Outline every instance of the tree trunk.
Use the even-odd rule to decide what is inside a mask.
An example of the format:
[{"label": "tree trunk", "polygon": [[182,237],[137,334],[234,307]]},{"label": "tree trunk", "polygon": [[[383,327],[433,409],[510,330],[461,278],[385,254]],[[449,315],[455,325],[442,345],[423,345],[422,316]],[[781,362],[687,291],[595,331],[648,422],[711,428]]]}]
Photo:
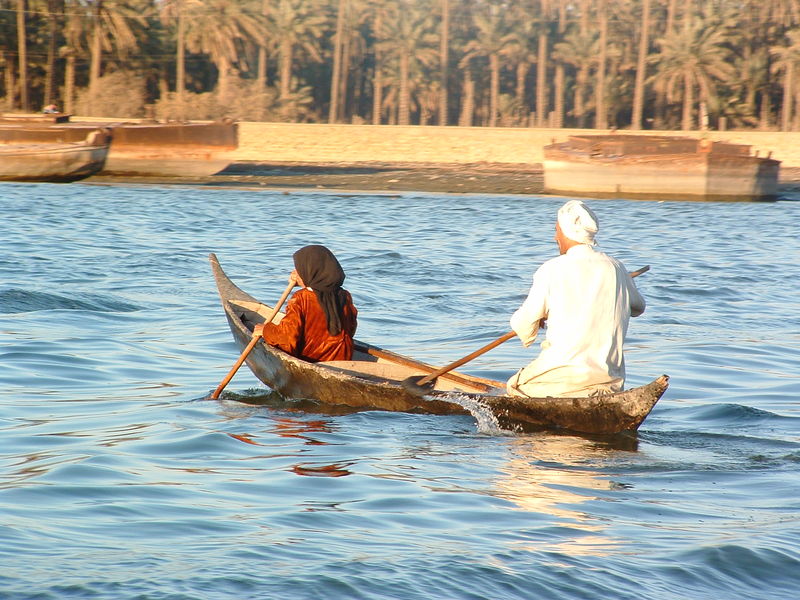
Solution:
[{"label": "tree trunk", "polygon": [[336,27],[334,38],[333,61],[330,89],[331,98],[329,108],[328,122],[333,123],[337,122],[339,117],[339,102],[340,86],[342,67],[342,50],[343,42],[344,16],[346,0],[338,0]]},{"label": "tree trunk", "polygon": [[677,8],[677,0],[669,0],[667,11],[667,17],[665,29],[664,34],[668,35],[673,32],[675,28],[675,24]]},{"label": "tree trunk", "polygon": [[57,3],[53,0],[48,0],[47,4],[48,16],[47,64],[45,70],[44,106],[54,104],[56,100],[56,88],[55,79],[57,47],[58,26],[57,13],[58,8]]},{"label": "tree trunk", "polygon": [[[555,97],[554,95],[556,127],[560,128],[564,126],[565,106],[565,68],[563,64],[559,63],[556,67],[555,86]],[[559,21],[558,30],[559,38],[563,39],[567,26],[567,5],[563,2],[559,2]]]},{"label": "tree trunk", "polygon": [[524,123],[527,110],[525,99],[525,90],[527,77],[529,70],[529,64],[526,60],[522,59],[518,63],[516,69],[516,78],[515,95],[517,102],[519,112],[517,116],[521,124]]},{"label": "tree trunk", "polygon": [[348,5],[348,12],[346,15],[342,48],[342,68],[340,81],[339,102],[339,119],[347,122],[352,119],[352,111],[348,111],[348,106],[351,106],[348,99],[350,73],[352,63],[353,41],[349,25],[349,3]]},{"label": "tree trunk", "polygon": [[538,55],[537,76],[536,99],[537,126],[542,127],[546,126],[548,109],[547,102],[546,76],[547,72],[547,57],[548,37],[546,32],[539,35],[538,44]]},{"label": "tree trunk", "polygon": [[73,114],[74,108],[75,67],[75,58],[74,53],[70,53],[66,58],[66,62],[64,80],[64,84],[63,111],[68,114]]},{"label": "tree trunk", "polygon": [[490,91],[488,127],[496,127],[497,122],[499,99],[499,85],[500,65],[499,54],[493,53],[489,56],[490,66]]},{"label": "tree trunk", "polygon": [[[267,72],[268,54],[267,41],[263,40],[258,45],[258,49],[257,84],[259,91],[263,91],[267,86]],[[266,19],[269,13],[269,6],[270,0],[262,0],[262,9],[261,14]],[[262,111],[261,119],[264,116]]]},{"label": "tree trunk", "polygon": [[637,66],[635,78],[633,105],[631,124],[631,129],[636,130],[642,129],[642,122],[644,98],[644,85],[646,77],[646,69],[649,44],[650,12],[650,0],[643,0],[641,30],[637,60]]},{"label": "tree trunk", "polygon": [[[792,112],[792,120],[788,130],[793,131],[798,131],[800,128],[800,123],[798,123],[798,118],[800,118],[800,112],[795,109]],[[791,102],[794,107],[800,106],[800,91],[793,91],[793,96]]]},{"label": "tree trunk", "polygon": [[410,59],[407,48],[403,48],[401,52],[400,61],[400,82],[398,104],[398,125],[410,125],[410,96],[409,75]]},{"label": "tree trunk", "polygon": [[177,48],[176,83],[176,93],[178,108],[178,115],[180,120],[186,120],[185,99],[185,83],[186,79],[185,72],[185,21],[183,13],[183,1],[179,0],[177,8],[178,15]]},{"label": "tree trunk", "polygon": [[230,73],[231,67],[229,59],[225,56],[221,56],[218,66],[218,93],[220,102],[224,105],[228,102],[230,94]]},{"label": "tree trunk", "polygon": [[282,102],[287,102],[291,91],[291,74],[292,56],[293,50],[291,41],[285,39],[281,41],[280,48],[280,80],[279,97]]},{"label": "tree trunk", "polygon": [[89,112],[93,117],[97,102],[97,98],[99,90],[99,80],[101,72],[102,45],[101,30],[101,20],[102,0],[98,0],[95,6],[94,15],[94,20],[92,34],[89,85]]},{"label": "tree trunk", "polygon": [[587,83],[589,77],[588,66],[582,66],[579,70],[576,77],[576,84],[574,90],[574,112],[577,122],[577,128],[585,128],[586,124],[586,111],[584,101],[584,96]]},{"label": "tree trunk", "polygon": [[26,112],[30,110],[28,98],[27,58],[26,28],[25,9],[25,0],[17,0],[17,30],[18,52],[18,62],[20,101],[20,106],[22,111]]},{"label": "tree trunk", "polygon": [[14,74],[14,68],[12,62],[6,58],[4,51],[0,50],[0,61],[4,66],[4,79],[6,94],[6,105],[8,109],[14,109],[16,101],[15,92],[16,84]]},{"label": "tree trunk", "polygon": [[442,16],[440,40],[440,79],[438,124],[446,127],[448,119],[448,74],[450,13],[449,0],[441,0],[442,12]]},{"label": "tree trunk", "polygon": [[381,124],[382,116],[382,93],[383,89],[381,65],[381,54],[379,49],[380,37],[380,31],[382,27],[382,9],[377,6],[374,23],[374,35],[376,42],[374,46],[375,60],[373,82],[373,107],[372,122],[375,126]]},{"label": "tree trunk", "polygon": [[682,123],[682,128],[684,131],[688,131],[692,129],[693,121],[692,117],[693,99],[693,82],[690,74],[686,73],[684,76],[684,97]]},{"label": "tree trunk", "polygon": [[462,103],[459,121],[459,126],[465,127],[469,127],[473,125],[475,86],[471,72],[471,68],[467,67],[464,69],[463,90]]},{"label": "tree trunk", "polygon": [[769,130],[770,126],[771,108],[771,99],[770,95],[766,90],[762,90],[760,93],[761,98],[759,128],[763,130]]},{"label": "tree trunk", "polygon": [[565,70],[563,65],[558,65],[556,69],[554,98],[555,102],[555,120],[554,127],[561,128],[564,126],[564,118],[565,108],[564,104],[565,86]]},{"label": "tree trunk", "polygon": [[607,0],[602,0],[599,7],[600,15],[600,55],[598,59],[598,66],[596,87],[595,94],[596,104],[595,125],[595,129],[607,129],[608,125],[605,93],[606,83],[607,41],[608,20],[607,5]]},{"label": "tree trunk", "polygon": [[793,62],[788,62],[784,78],[781,121],[781,131],[790,131],[792,120],[792,107],[793,97],[792,92],[794,85],[793,81],[794,77],[794,66]]}]

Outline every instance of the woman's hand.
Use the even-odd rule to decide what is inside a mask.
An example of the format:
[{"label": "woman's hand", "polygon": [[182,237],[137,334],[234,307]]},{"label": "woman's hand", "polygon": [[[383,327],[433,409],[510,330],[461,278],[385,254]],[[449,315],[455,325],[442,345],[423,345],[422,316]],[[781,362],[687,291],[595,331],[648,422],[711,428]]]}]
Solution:
[{"label": "woman's hand", "polygon": [[291,272],[289,277],[288,282],[300,287],[306,287],[302,279],[299,275],[295,269]]}]

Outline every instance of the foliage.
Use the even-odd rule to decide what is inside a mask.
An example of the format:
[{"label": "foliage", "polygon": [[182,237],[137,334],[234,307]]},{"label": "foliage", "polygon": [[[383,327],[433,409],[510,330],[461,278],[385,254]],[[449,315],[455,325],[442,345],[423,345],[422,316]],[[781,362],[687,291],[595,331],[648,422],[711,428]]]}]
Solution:
[{"label": "foliage", "polygon": [[144,78],[136,74],[124,71],[116,71],[100,77],[98,84],[98,90],[94,98],[90,97],[89,86],[78,90],[75,106],[76,113],[87,116],[108,116],[116,118],[136,118],[145,116],[145,89],[146,85]]},{"label": "foliage", "polygon": [[[601,122],[627,128],[632,116],[637,71],[644,69],[644,89],[637,92],[643,123],[685,128],[697,126],[707,110],[712,126],[722,116],[734,127],[800,127],[796,106],[800,97],[800,5],[797,0],[650,0],[650,14],[646,20],[639,0],[179,0],[0,0],[0,109],[19,109],[23,81],[31,106],[41,106],[45,96],[60,88],[59,104],[70,107],[73,94],[77,100],[73,112],[134,117],[153,103],[160,118],[224,118],[294,121],[355,121],[421,124],[452,123],[457,115],[462,124],[524,126],[554,122],[570,128]],[[646,40],[647,62],[639,62],[639,40]],[[25,5],[24,31],[18,31],[17,10]],[[22,35],[26,43],[27,65],[19,65]],[[443,31],[445,4],[449,15],[447,32]]]}]

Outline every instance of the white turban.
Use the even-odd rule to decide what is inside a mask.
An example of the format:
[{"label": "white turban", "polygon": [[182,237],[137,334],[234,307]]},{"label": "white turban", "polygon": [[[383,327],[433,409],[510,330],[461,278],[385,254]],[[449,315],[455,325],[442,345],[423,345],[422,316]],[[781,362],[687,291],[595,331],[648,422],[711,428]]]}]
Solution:
[{"label": "white turban", "polygon": [[580,200],[570,200],[559,209],[557,219],[559,225],[564,235],[570,239],[583,244],[595,245],[595,235],[599,229],[599,226],[597,218],[593,211]]}]

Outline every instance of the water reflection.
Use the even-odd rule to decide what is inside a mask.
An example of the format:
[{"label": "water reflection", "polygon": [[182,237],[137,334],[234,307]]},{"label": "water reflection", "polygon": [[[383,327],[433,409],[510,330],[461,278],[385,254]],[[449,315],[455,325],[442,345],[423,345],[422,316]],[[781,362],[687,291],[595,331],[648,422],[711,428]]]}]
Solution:
[{"label": "water reflection", "polygon": [[[604,491],[621,489],[621,484],[608,480],[606,474],[597,471],[595,467],[605,454],[636,450],[636,437],[616,436],[605,440],[563,435],[542,434],[522,436],[509,441],[509,458],[500,468],[501,474],[494,484],[493,494],[512,502],[522,510],[545,514],[555,518],[554,523],[573,530],[574,536],[561,535],[546,542],[549,547],[573,555],[606,556],[624,542],[608,536],[606,522],[591,515],[590,509],[585,512],[580,509],[581,504],[600,499]],[[533,545],[526,541],[524,545],[526,550],[541,550],[541,543]]]},{"label": "water reflection", "polygon": [[269,431],[283,437],[295,438],[303,440],[307,445],[325,445],[328,443],[317,439],[308,434],[323,432],[324,433],[331,433],[333,429],[330,422],[325,420],[304,420],[285,417],[273,417],[273,427]]},{"label": "water reflection", "polygon": [[292,470],[295,474],[303,476],[326,477],[340,477],[353,474],[347,468],[354,463],[319,465],[319,466],[306,463],[292,466]]}]

